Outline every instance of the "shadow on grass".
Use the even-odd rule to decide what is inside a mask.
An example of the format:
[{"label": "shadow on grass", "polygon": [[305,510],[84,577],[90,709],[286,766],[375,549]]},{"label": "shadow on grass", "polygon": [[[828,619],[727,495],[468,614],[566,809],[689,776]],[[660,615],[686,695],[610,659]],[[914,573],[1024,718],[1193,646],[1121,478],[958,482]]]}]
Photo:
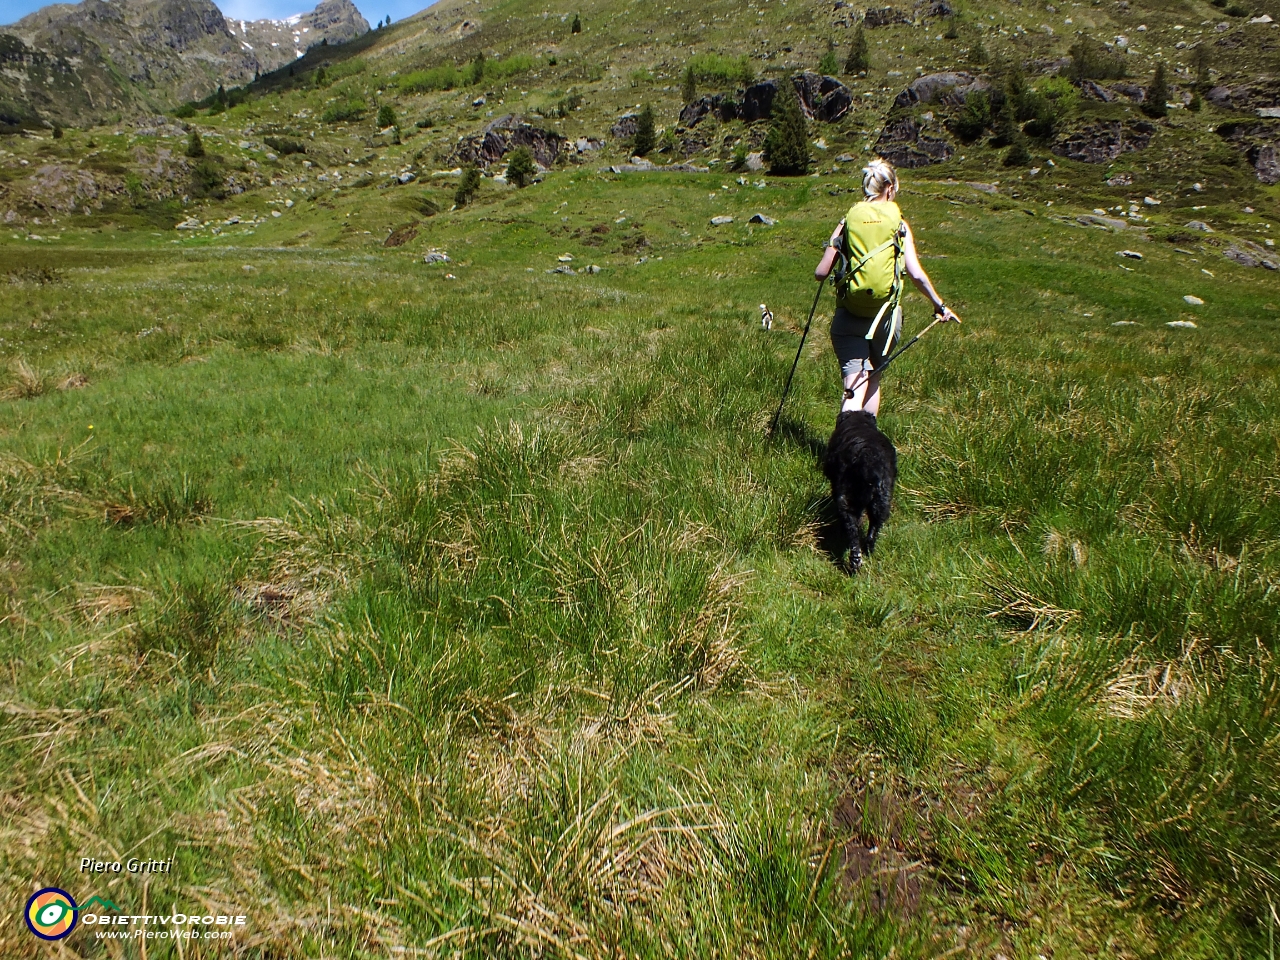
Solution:
[{"label": "shadow on grass", "polygon": [[805,450],[813,457],[816,466],[821,469],[822,459],[826,451],[827,439],[816,433],[808,423],[784,415],[779,420],[770,438],[773,443],[784,443],[794,448]]}]

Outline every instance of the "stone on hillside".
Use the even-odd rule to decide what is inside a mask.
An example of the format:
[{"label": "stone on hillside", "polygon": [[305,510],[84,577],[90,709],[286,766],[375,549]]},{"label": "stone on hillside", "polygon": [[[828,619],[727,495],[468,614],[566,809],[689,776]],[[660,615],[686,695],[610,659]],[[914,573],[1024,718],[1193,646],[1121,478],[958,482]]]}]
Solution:
[{"label": "stone on hillside", "polygon": [[1143,200],[1144,205],[1149,206],[1157,206],[1161,204],[1160,200],[1153,198],[1149,196],[1145,196]]},{"label": "stone on hillside", "polygon": [[1257,149],[1254,159],[1255,172],[1258,180],[1266,185],[1273,185],[1280,182],[1280,156],[1275,145],[1268,144]]},{"label": "stone on hillside", "polygon": [[587,137],[583,137],[577,139],[574,143],[574,148],[577,153],[581,154],[595,151],[603,148],[603,142],[599,139]]},{"label": "stone on hillside", "polygon": [[1095,214],[1085,214],[1077,217],[1077,221],[1083,225],[1088,226],[1092,226],[1119,231],[1128,229],[1129,225],[1126,221]]},{"label": "stone on hillside", "polygon": [[822,75],[810,71],[806,71],[792,78],[793,85],[800,100],[802,110],[806,117],[824,122],[833,122],[843,117],[853,104],[852,96],[847,87],[836,78]]},{"label": "stone on hillside", "polygon": [[1225,257],[1243,266],[1250,267],[1262,267],[1272,270],[1280,270],[1280,260],[1259,245],[1246,241],[1240,241],[1223,252]]},{"label": "stone on hillside", "polygon": [[638,124],[638,113],[633,112],[629,112],[620,116],[610,128],[610,135],[616,139],[623,139],[635,136]]},{"label": "stone on hillside", "polygon": [[710,219],[710,224],[717,226],[730,224],[734,222],[734,218],[731,216],[715,216]]},{"label": "stone on hillside", "polygon": [[747,87],[743,92],[739,109],[739,116],[745,123],[751,123],[768,118],[771,114],[772,104],[778,88],[776,82],[772,80],[766,80]]},{"label": "stone on hillside", "polygon": [[898,167],[907,168],[917,168],[948,160],[953,152],[951,145],[946,140],[925,136],[914,118],[907,116],[886,124],[875,145],[877,153]]},{"label": "stone on hillside", "polygon": [[1080,87],[1081,93],[1085,99],[1094,100],[1104,102],[1112,102],[1114,98],[1113,94],[1094,80],[1086,79],[1081,83]]},{"label": "stone on hillside", "polygon": [[773,218],[760,213],[757,213],[751,217],[748,222],[752,224],[761,224],[767,226],[775,225],[777,221]]},{"label": "stone on hillside", "polygon": [[1145,102],[1145,92],[1144,88],[1136,84],[1125,82],[1117,82],[1112,85],[1112,91],[1119,94],[1131,101],[1137,103]]},{"label": "stone on hillside", "polygon": [[432,250],[425,254],[424,259],[424,263],[428,264],[441,263],[447,263],[452,261],[446,252],[442,251]]},{"label": "stone on hillside", "polygon": [[1166,326],[1177,329],[1196,329],[1197,325],[1191,321],[1176,320],[1178,321],[1171,321],[1166,323]]},{"label": "stone on hillside", "polygon": [[885,6],[880,8],[868,9],[865,14],[865,23],[868,28],[875,28],[900,23],[910,23],[910,16],[892,7]]},{"label": "stone on hillside", "polygon": [[1119,121],[1100,121],[1088,125],[1069,134],[1053,145],[1052,151],[1055,155],[1087,163],[1104,163],[1115,159],[1125,152],[1144,149],[1148,145],[1155,130],[1153,125],[1144,121],[1126,124]]},{"label": "stone on hillside", "polygon": [[950,106],[960,106],[969,92],[989,89],[990,83],[965,72],[943,72],[919,77],[897,95],[893,105],[897,108],[906,108],[919,103],[929,104],[934,103]]},{"label": "stone on hillside", "polygon": [[455,163],[470,164],[485,167],[500,160],[510,151],[522,146],[529,148],[538,164],[550,169],[566,143],[565,137],[555,132],[532,126],[522,116],[508,114],[492,121],[483,128],[482,134],[463,137],[453,151],[451,158]]},{"label": "stone on hillside", "polygon": [[932,5],[926,15],[932,17],[950,17],[954,15],[954,8],[945,0],[937,0]]},{"label": "stone on hillside", "polygon": [[1192,220],[1185,224],[1185,228],[1208,233],[1214,232],[1212,228],[1206,222],[1198,220]]},{"label": "stone on hillside", "polygon": [[1117,252],[1117,255],[1131,259],[1140,260],[1144,259],[1142,254],[1136,251],[1126,249]]},{"label": "stone on hillside", "polygon": [[749,153],[746,158],[746,170],[754,172],[764,169],[765,164],[763,158],[763,153],[758,151]]},{"label": "stone on hillside", "polygon": [[1204,301],[1200,298],[1193,295],[1185,295],[1183,298],[1186,303],[1196,306],[1203,305]]},{"label": "stone on hillside", "polygon": [[198,218],[191,216],[185,220],[176,224],[175,228],[181,230],[193,230],[202,228],[202,223]]},{"label": "stone on hillside", "polygon": [[545,273],[552,274],[577,275],[577,272],[572,268],[566,265],[560,265],[555,268],[546,270]]},{"label": "stone on hillside", "polygon": [[592,264],[585,267],[585,272],[591,274],[596,274],[600,273],[602,268],[596,264]]},{"label": "stone on hillside", "polygon": [[689,127],[695,126],[703,119],[709,115],[713,115],[722,121],[729,121],[739,118],[739,107],[732,97],[724,94],[716,94],[702,97],[684,107],[679,116],[679,121],[682,126]]}]

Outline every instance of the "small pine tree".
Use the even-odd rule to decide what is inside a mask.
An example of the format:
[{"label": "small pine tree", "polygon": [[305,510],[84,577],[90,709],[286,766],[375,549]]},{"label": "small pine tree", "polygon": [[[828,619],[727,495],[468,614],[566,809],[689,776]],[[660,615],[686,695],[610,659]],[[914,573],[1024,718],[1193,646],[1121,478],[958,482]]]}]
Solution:
[{"label": "small pine tree", "polygon": [[1003,163],[1005,167],[1024,166],[1031,161],[1031,157],[1025,137],[1019,131],[1014,137],[1003,159]]},{"label": "small pine tree", "polygon": [[807,127],[797,96],[791,83],[784,83],[774,100],[772,113],[773,121],[763,145],[764,155],[771,173],[778,175],[802,175],[808,172],[810,161]]},{"label": "small pine tree", "polygon": [[326,80],[327,74],[324,67],[322,66],[317,68],[315,72],[314,83],[317,88],[319,88],[323,86]]},{"label": "small pine tree", "polygon": [[467,166],[463,171],[459,185],[455,193],[454,202],[459,207],[464,207],[471,201],[480,188],[481,182],[481,173],[475,166]]},{"label": "small pine tree", "polygon": [[198,130],[193,128],[189,134],[188,142],[185,153],[188,158],[200,158],[205,156],[205,150],[203,144],[202,138]]},{"label": "small pine tree", "polygon": [[54,139],[62,139],[64,135],[64,131],[61,126],[56,124],[53,128],[52,135]]},{"label": "small pine tree", "polygon": [[486,62],[486,58],[484,53],[480,50],[470,64],[468,82],[472,84],[478,84],[483,80]]},{"label": "small pine tree", "polygon": [[379,129],[383,129],[396,126],[396,117],[394,109],[390,104],[385,103],[380,106],[377,116],[377,125]]},{"label": "small pine tree", "polygon": [[1210,75],[1211,64],[1210,52],[1206,44],[1202,42],[1193,48],[1191,60],[1196,76],[1196,86],[1203,90],[1208,88],[1211,82]]},{"label": "small pine tree", "polygon": [[656,146],[658,142],[658,135],[653,122],[653,108],[646,103],[636,119],[636,135],[630,151],[637,157],[642,157]]},{"label": "small pine tree", "polygon": [[505,178],[520,189],[531,183],[536,173],[536,169],[534,157],[530,149],[524,145],[517,148],[510,154]]},{"label": "small pine tree", "polygon": [[1199,92],[1197,90],[1193,95],[1187,106],[1187,109],[1194,113],[1200,112],[1203,106],[1203,101]]},{"label": "small pine tree", "polygon": [[976,65],[984,65],[988,63],[990,58],[988,53],[980,38],[975,41],[968,54],[969,61]]},{"label": "small pine tree", "polygon": [[689,64],[684,73],[682,89],[682,99],[685,104],[692,103],[696,98],[697,94],[696,79],[693,67]]},{"label": "small pine tree", "polygon": [[1158,62],[1155,71],[1151,85],[1147,88],[1142,106],[1143,112],[1148,116],[1154,118],[1166,117],[1168,110],[1167,103],[1170,93],[1163,62]]},{"label": "small pine tree", "polygon": [[582,29],[581,21],[579,16],[576,12],[570,29],[572,34],[580,34]]},{"label": "small pine tree", "polygon": [[818,62],[818,73],[825,75],[832,75],[836,74],[839,68],[837,58],[831,41],[828,41],[828,48]]},{"label": "small pine tree", "polygon": [[870,63],[868,45],[863,28],[863,24],[859,22],[855,29],[851,42],[849,55],[846,61],[844,72],[848,75],[857,75],[870,69]]},{"label": "small pine tree", "polygon": [[392,20],[390,15],[387,15],[385,21],[385,25],[389,27],[391,24]]}]

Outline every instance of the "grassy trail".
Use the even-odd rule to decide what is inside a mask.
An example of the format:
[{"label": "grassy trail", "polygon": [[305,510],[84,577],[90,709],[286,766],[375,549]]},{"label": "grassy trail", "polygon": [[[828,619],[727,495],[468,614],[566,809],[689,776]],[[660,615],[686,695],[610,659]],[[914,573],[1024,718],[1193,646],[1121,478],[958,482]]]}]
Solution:
[{"label": "grassy trail", "polygon": [[[502,203],[428,221],[429,238],[455,258],[444,266],[342,240],[307,246],[103,249],[93,236],[39,255],[61,280],[14,283],[0,306],[0,349],[14,365],[9,399],[0,403],[0,576],[5,827],[0,872],[13,891],[49,884],[104,896],[137,913],[145,901],[250,914],[233,950],[244,956],[755,956],[1057,956],[1265,956],[1268,903],[1280,900],[1277,476],[1276,291],[1268,276],[1146,242],[1140,263],[1115,254],[1134,242],[955,184],[909,183],[902,200],[935,283],[966,324],[933,331],[888,374],[882,422],[903,463],[895,511],[876,554],[852,582],[832,565],[833,530],[816,456],[832,423],[839,387],[824,325],[816,321],[777,442],[763,439],[810,300],[817,244],[850,201],[814,181],[722,190],[717,175],[602,176],[563,173]],[[177,857],[172,876],[82,878],[80,858]],[[39,956],[12,907],[0,938],[5,954]],[[600,274],[549,274],[563,254],[606,265]],[[591,245],[597,223],[613,242],[642,233],[633,256]],[[118,955],[85,928],[68,942],[84,956]],[[25,268],[35,254],[3,246],[0,269]],[[233,948],[190,943],[183,957],[229,955]],[[758,330],[759,301],[778,314],[773,335]],[[777,228],[745,226],[755,208],[780,217]],[[908,331],[927,314],[913,298]],[[147,956],[180,956],[158,941]]]}]

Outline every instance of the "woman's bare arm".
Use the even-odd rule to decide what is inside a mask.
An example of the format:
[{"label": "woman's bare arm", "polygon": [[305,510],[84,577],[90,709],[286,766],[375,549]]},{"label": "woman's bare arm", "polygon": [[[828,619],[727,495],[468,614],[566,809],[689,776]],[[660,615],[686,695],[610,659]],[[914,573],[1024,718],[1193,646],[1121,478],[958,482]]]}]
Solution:
[{"label": "woman's bare arm", "polygon": [[939,313],[944,321],[961,319],[943,304],[943,300],[937,292],[919,260],[914,242],[914,238],[909,226],[906,226],[904,242],[904,265],[907,273],[919,291],[932,303],[935,313]]},{"label": "woman's bare arm", "polygon": [[846,222],[842,219],[837,226],[829,239],[827,248],[821,260],[815,269],[815,281],[822,281],[829,275],[838,252],[836,245]]}]

